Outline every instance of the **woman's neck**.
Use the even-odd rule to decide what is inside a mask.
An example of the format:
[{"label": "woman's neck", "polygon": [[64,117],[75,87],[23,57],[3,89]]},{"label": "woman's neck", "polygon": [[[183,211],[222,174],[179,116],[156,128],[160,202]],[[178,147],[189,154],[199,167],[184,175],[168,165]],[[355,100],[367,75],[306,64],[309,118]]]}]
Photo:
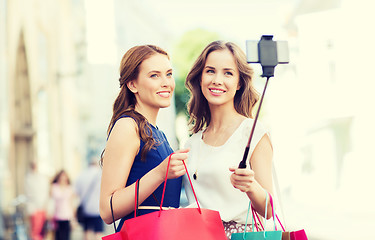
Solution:
[{"label": "woman's neck", "polygon": [[210,107],[211,116],[211,120],[209,125],[207,128],[215,133],[217,131],[228,128],[229,125],[233,126],[234,125],[238,125],[235,123],[241,122],[245,117],[240,114],[233,108]]},{"label": "woman's neck", "polygon": [[160,108],[152,108],[144,106],[137,104],[136,103],[135,110],[136,111],[144,116],[148,122],[154,126],[156,126],[156,122],[159,109]]},{"label": "woman's neck", "polygon": [[209,125],[202,134],[202,138],[205,143],[214,146],[220,146],[224,144],[236,130],[245,118],[247,118],[234,111],[227,110],[223,111],[218,109],[213,110],[211,107],[211,120]]}]

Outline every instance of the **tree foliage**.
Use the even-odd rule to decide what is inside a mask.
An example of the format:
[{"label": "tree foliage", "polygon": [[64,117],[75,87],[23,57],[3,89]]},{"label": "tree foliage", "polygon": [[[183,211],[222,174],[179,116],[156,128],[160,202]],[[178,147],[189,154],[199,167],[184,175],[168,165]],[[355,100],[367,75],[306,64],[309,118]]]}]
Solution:
[{"label": "tree foliage", "polygon": [[196,29],[187,32],[184,34],[182,36],[175,46],[172,55],[172,59],[174,67],[175,73],[174,75],[176,84],[175,93],[175,98],[176,110],[177,114],[183,113],[187,114],[186,108],[186,104],[189,98],[189,93],[185,86],[185,81],[186,77],[192,66],[194,62],[206,45],[211,42],[219,39],[219,35],[216,33],[201,29]]}]

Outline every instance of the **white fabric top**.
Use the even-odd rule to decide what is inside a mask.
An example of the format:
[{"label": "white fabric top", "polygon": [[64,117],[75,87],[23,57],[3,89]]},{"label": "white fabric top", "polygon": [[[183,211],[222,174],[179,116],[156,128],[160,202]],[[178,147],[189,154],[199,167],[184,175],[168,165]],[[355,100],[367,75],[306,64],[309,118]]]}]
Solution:
[{"label": "white fabric top", "polygon": [[51,187],[51,197],[54,201],[54,213],[53,215],[54,219],[64,221],[73,219],[74,213],[73,215],[74,211],[72,204],[72,200],[74,196],[74,190],[72,186],[70,186],[72,185],[62,186],[56,183],[54,183]]},{"label": "white fabric top", "polygon": [[[199,203],[202,208],[215,210],[219,212],[223,221],[235,221],[239,223],[245,223],[249,203],[249,199],[247,195],[239,190],[234,188],[230,181],[230,174],[229,167],[238,167],[239,163],[242,159],[250,134],[254,120],[247,118],[240,125],[223,145],[216,147],[205,144],[202,138],[202,130],[190,137],[186,144],[190,149],[187,165],[189,174]],[[253,151],[260,140],[265,134],[268,134],[260,122],[258,120],[251,142],[248,158],[249,160]],[[196,202],[187,177],[185,174],[183,180],[189,204]],[[194,180],[193,175],[196,171],[198,178]],[[247,167],[249,167],[248,160],[247,161]]]}]

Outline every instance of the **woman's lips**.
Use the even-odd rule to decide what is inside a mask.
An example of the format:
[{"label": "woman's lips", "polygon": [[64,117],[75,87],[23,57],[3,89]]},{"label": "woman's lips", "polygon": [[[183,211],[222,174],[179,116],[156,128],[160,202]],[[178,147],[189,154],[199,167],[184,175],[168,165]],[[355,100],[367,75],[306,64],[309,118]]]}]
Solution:
[{"label": "woman's lips", "polygon": [[164,98],[169,98],[170,96],[170,91],[161,91],[156,93],[158,94],[158,95]]},{"label": "woman's lips", "polygon": [[210,91],[212,95],[218,96],[226,92],[226,91],[221,89],[215,88],[209,88]]}]

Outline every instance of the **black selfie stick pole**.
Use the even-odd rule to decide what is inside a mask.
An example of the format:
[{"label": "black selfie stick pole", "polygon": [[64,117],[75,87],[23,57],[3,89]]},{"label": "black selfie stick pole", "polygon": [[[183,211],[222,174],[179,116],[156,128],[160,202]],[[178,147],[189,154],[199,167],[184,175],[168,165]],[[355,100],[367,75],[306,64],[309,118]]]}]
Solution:
[{"label": "black selfie stick pole", "polygon": [[[277,46],[275,41],[272,41],[273,35],[263,35],[260,40],[258,44],[258,48],[259,62],[262,66],[263,73],[261,77],[266,77],[266,81],[264,89],[262,94],[257,112],[254,121],[249,138],[243,157],[243,158],[238,167],[241,168],[246,168],[246,161],[249,153],[250,145],[253,135],[258,118],[261,107],[269,79],[274,76],[274,69],[278,63],[277,52]],[[249,161],[250,167],[251,169],[251,165]]]},{"label": "black selfie stick pole", "polygon": [[[253,135],[258,118],[261,107],[265,93],[268,83],[270,77],[267,77],[264,89],[260,100],[259,105],[254,121],[251,131],[249,139],[244,153],[243,158],[239,165],[239,168],[246,168],[246,160],[248,156],[250,145]],[[251,165],[249,161],[250,167],[251,169]]]}]

